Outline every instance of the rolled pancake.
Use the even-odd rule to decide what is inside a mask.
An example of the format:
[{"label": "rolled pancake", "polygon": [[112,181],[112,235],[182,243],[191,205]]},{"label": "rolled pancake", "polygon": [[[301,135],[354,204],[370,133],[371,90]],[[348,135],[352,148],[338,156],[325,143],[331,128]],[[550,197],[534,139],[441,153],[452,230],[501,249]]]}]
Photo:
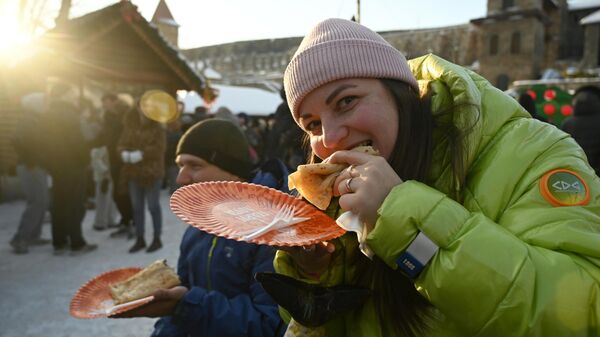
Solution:
[{"label": "rolled pancake", "polygon": [[[328,207],[333,196],[333,184],[336,178],[348,165],[342,164],[319,163],[313,164],[299,165],[297,171],[288,176],[288,186],[290,190],[295,189],[308,201],[319,209],[324,210]],[[372,146],[359,146],[350,151],[355,151],[362,152],[373,155],[379,154]]]}]

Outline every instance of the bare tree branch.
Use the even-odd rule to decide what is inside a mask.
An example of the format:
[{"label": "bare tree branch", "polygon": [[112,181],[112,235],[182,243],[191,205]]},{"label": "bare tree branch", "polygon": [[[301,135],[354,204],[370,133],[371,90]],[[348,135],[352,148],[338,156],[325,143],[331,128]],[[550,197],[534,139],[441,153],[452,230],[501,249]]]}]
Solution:
[{"label": "bare tree branch", "polygon": [[56,26],[60,25],[65,22],[68,21],[72,2],[71,0],[61,0],[61,7],[58,15],[56,19],[55,20]]}]

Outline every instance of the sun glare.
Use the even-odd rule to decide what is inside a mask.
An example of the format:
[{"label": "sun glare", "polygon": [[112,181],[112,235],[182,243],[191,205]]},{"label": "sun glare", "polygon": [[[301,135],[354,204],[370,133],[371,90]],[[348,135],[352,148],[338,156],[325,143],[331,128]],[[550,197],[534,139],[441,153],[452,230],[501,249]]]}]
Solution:
[{"label": "sun glare", "polygon": [[31,53],[31,48],[30,43],[32,38],[31,34],[20,29],[17,15],[3,6],[2,5],[0,15],[0,60],[4,63],[12,63],[21,59]]}]

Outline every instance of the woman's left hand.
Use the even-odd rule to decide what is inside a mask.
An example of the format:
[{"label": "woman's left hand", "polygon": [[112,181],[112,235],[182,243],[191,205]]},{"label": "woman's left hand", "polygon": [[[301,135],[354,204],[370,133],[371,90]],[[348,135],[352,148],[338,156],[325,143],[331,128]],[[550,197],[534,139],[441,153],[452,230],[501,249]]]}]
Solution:
[{"label": "woman's left hand", "polygon": [[343,170],[337,178],[334,184],[334,195],[340,196],[339,203],[340,207],[345,210],[349,210],[358,215],[361,220],[369,226],[369,230],[373,228],[377,219],[377,211],[393,187],[398,185],[403,182],[386,160],[384,157],[351,151],[337,151],[326,160],[330,163],[345,164],[350,165],[347,169]]},{"label": "woman's left hand", "polygon": [[331,261],[332,255],[335,250],[335,245],[330,242],[321,242],[316,244],[302,247],[295,246],[289,247],[278,247],[278,249],[287,252],[296,265],[298,269],[305,274],[309,275],[314,278],[318,279],[321,274],[326,271]]}]

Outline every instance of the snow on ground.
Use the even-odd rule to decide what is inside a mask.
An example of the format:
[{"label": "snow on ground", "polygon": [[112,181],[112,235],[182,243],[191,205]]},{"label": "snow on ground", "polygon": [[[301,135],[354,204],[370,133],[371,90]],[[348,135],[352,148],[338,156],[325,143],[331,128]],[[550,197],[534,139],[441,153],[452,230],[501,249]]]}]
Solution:
[{"label": "snow on ground", "polygon": [[[144,318],[126,319],[109,319],[105,318],[86,320],[77,319],[69,316],[69,305],[72,297],[79,287],[98,274],[117,268],[135,266],[143,267],[157,259],[166,258],[169,265],[176,267],[179,243],[186,226],[169,209],[169,195],[162,190],[161,201],[163,213],[163,249],[149,254],[144,251],[129,255],[128,250],[134,241],[123,238],[109,238],[109,230],[99,232],[92,229],[94,210],[87,211],[83,226],[84,236],[88,242],[98,244],[98,250],[79,256],[53,256],[51,245],[32,247],[27,255],[13,255],[9,241],[15,233],[21,213],[25,205],[23,201],[14,201],[0,204],[0,294],[0,337],[26,337],[49,336],[53,337],[150,336],[155,319]],[[151,241],[152,234],[151,217],[146,213],[146,242]],[[46,222],[43,226],[43,237],[50,238],[50,225]]]}]

